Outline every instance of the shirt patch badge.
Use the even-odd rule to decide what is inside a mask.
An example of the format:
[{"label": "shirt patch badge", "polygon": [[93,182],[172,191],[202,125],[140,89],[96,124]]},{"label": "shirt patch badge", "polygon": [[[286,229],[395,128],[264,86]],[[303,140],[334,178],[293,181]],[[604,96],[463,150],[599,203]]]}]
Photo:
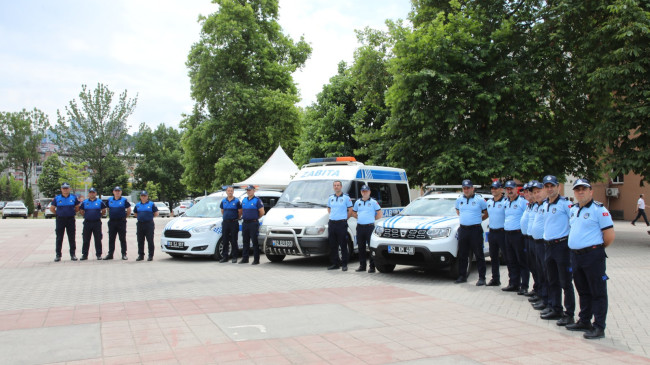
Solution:
[{"label": "shirt patch badge", "polygon": [[587,219],[588,218],[590,214],[589,213],[585,213],[584,215],[584,219]]},{"label": "shirt patch badge", "polygon": [[558,209],[554,208],[552,210],[552,214],[555,214],[557,210]]},{"label": "shirt patch badge", "polygon": [[603,214],[601,215],[605,216],[609,216],[609,213],[607,212],[603,212]]},{"label": "shirt patch badge", "polygon": [[474,202],[473,200],[472,205],[475,206],[476,204],[475,200]]}]

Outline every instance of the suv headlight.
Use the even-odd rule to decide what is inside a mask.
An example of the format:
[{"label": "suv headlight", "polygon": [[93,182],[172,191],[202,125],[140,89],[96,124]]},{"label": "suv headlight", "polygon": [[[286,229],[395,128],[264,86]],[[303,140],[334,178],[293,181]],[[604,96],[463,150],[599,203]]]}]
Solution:
[{"label": "suv headlight", "polygon": [[375,235],[380,236],[382,235],[384,231],[384,227],[380,226],[376,226],[374,232]]},{"label": "suv headlight", "polygon": [[432,228],[428,230],[427,231],[427,237],[430,239],[435,239],[444,238],[449,236],[451,232],[451,228],[447,227],[443,228]]},{"label": "suv headlight", "polygon": [[320,235],[324,233],[325,231],[325,227],[323,226],[309,226],[305,228],[304,233],[306,235]]},{"label": "suv headlight", "polygon": [[259,227],[259,232],[260,234],[264,234],[266,235],[269,231],[269,226],[265,226],[263,225]]},{"label": "suv headlight", "polygon": [[197,227],[192,229],[193,232],[198,233],[202,233],[207,232],[211,230],[217,226],[214,224],[210,225]]}]

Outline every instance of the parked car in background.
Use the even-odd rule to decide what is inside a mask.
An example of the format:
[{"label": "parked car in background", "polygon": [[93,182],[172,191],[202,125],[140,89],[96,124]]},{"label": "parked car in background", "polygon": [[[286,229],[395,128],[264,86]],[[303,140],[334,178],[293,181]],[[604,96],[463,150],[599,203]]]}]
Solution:
[{"label": "parked car in background", "polygon": [[46,220],[47,219],[51,218],[56,217],[56,214],[50,211],[50,208],[52,204],[51,201],[47,206],[44,212],[44,216]]},{"label": "parked car in background", "polygon": [[20,201],[15,201],[13,202],[9,202],[3,207],[2,212],[2,218],[5,219],[8,217],[22,217],[27,220],[28,214],[28,210],[24,203]]},{"label": "parked car in background", "polygon": [[180,216],[180,215],[185,213],[187,209],[189,209],[193,204],[193,202],[188,200],[189,201],[181,201],[173,210],[174,217],[175,216]]},{"label": "parked car in background", "polygon": [[0,209],[2,209],[6,203],[7,202],[1,201],[0,202]]},{"label": "parked car in background", "polygon": [[168,206],[163,202],[154,202],[154,203],[158,209],[159,216],[162,217],[170,217],[170,210]]}]

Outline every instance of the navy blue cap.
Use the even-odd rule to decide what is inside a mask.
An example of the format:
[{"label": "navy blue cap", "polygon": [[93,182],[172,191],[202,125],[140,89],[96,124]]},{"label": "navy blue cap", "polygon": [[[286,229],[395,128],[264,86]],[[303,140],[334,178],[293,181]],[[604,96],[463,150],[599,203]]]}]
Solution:
[{"label": "navy blue cap", "polygon": [[62,182],[61,188],[70,188],[70,184],[66,182],[64,182],[63,184]]},{"label": "navy blue cap", "polygon": [[363,191],[368,191],[372,190],[368,187],[370,186],[363,184],[365,185],[362,185],[360,190]]},{"label": "navy blue cap", "polygon": [[491,188],[501,188],[502,186],[501,182],[497,180],[498,181],[495,181],[491,184]]},{"label": "navy blue cap", "polygon": [[473,187],[473,184],[471,180],[467,179],[466,179],[462,181],[462,187]]},{"label": "navy blue cap", "polygon": [[556,177],[552,175],[548,175],[544,177],[542,182],[544,185],[548,183],[550,183],[556,186],[560,184],[559,183]]},{"label": "navy blue cap", "polygon": [[252,185],[248,185],[246,188],[246,190],[255,190],[255,187]]},{"label": "navy blue cap", "polygon": [[148,194],[146,190],[142,190],[140,193],[140,196],[144,196],[142,195],[148,196]]},{"label": "navy blue cap", "polygon": [[532,189],[536,186],[534,185],[538,182],[536,180],[532,180],[527,183],[525,188],[531,191],[532,191]]},{"label": "navy blue cap", "polygon": [[93,187],[92,186],[89,190],[89,194],[91,192],[95,192],[96,194],[97,190]]},{"label": "navy blue cap", "polygon": [[522,186],[522,190],[527,190],[529,189],[529,185],[530,184],[526,183]]},{"label": "navy blue cap", "polygon": [[113,189],[113,191],[122,191],[122,190],[119,186],[115,186]]},{"label": "navy blue cap", "polygon": [[534,180],[532,185],[531,187],[531,191],[532,189],[533,188],[543,189],[544,187],[544,186],[541,182]]},{"label": "navy blue cap", "polygon": [[510,180],[505,183],[505,188],[516,188],[517,186],[517,185],[514,180]]},{"label": "navy blue cap", "polygon": [[575,189],[580,186],[584,186],[590,188],[591,188],[591,185],[588,179],[584,178],[580,178],[576,180],[573,185],[573,189]]}]

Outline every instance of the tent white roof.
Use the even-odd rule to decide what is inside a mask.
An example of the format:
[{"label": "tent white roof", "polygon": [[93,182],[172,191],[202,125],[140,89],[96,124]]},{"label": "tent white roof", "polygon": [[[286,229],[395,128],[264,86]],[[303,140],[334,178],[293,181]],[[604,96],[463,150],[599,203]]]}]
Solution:
[{"label": "tent white roof", "polygon": [[266,162],[254,173],[244,181],[234,184],[235,186],[250,185],[254,185],[261,188],[285,188],[296,174],[299,169],[288,156],[280,145]]}]

